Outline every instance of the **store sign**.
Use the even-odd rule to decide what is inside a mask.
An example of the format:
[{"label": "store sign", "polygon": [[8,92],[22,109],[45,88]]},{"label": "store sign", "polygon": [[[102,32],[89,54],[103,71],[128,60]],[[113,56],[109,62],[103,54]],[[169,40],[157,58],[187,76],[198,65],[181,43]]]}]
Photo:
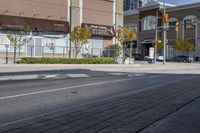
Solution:
[{"label": "store sign", "polygon": [[99,25],[93,24],[89,24],[83,23],[82,26],[83,27],[90,29],[91,29],[92,35],[95,36],[112,37],[116,36],[115,35],[114,27],[112,26]]},{"label": "store sign", "polygon": [[150,44],[148,43],[153,44],[156,42],[152,39],[148,39],[143,41],[142,40],[142,44]]}]

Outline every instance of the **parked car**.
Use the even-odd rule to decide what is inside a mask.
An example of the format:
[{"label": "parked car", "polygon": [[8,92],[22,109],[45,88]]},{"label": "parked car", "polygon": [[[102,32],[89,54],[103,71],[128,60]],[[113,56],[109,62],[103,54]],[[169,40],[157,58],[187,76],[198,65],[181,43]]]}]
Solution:
[{"label": "parked car", "polygon": [[135,59],[136,60],[138,61],[143,60],[142,55],[140,54],[134,53],[133,56]]},{"label": "parked car", "polygon": [[174,57],[172,61],[175,62],[181,62],[190,63],[194,61],[193,57],[186,56],[184,55],[179,55],[181,56],[176,56],[175,59]]},{"label": "parked car", "polygon": [[162,56],[158,56],[157,59],[157,61],[163,61],[164,59],[164,57]]},{"label": "parked car", "polygon": [[145,56],[144,59],[144,61],[148,61],[149,60],[149,56]]}]

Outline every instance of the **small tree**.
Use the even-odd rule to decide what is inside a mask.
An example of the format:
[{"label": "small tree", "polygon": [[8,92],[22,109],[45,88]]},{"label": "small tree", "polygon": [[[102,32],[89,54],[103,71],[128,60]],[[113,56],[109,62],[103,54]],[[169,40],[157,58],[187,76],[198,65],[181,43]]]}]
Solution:
[{"label": "small tree", "polygon": [[14,49],[14,55],[13,60],[14,58],[14,65],[16,62],[16,54],[17,50],[22,49],[22,46],[29,42],[31,39],[32,38],[28,39],[26,37],[26,33],[29,31],[27,30],[25,31],[21,31],[9,32],[7,36],[7,37],[11,43],[11,45]]},{"label": "small tree", "polygon": [[116,37],[119,42],[120,42],[123,47],[123,63],[125,59],[125,57],[124,44],[128,42],[133,41],[137,36],[136,32],[129,28],[119,26],[117,30],[116,31],[116,35],[117,33]]},{"label": "small tree", "polygon": [[160,38],[159,38],[156,43],[157,47],[157,53],[160,53],[161,52],[163,48],[163,44]]},{"label": "small tree", "polygon": [[174,45],[174,49],[179,52],[181,53],[186,52],[190,52],[194,50],[194,44],[192,42],[182,39],[178,38],[180,39],[177,39]]},{"label": "small tree", "polygon": [[137,36],[136,32],[129,28],[119,26],[116,32],[117,33],[116,37],[117,39],[121,44],[122,45],[126,42],[128,42],[133,41],[136,37]]},{"label": "small tree", "polygon": [[75,27],[74,29],[70,34],[70,39],[74,45],[75,51],[75,57],[76,59],[81,50],[82,46],[88,43],[88,40],[91,36],[91,30],[86,28],[83,28],[79,26]]},{"label": "small tree", "polygon": [[111,45],[107,47],[105,51],[104,51],[106,55],[111,55],[109,56],[115,59],[120,55],[121,47],[120,45],[116,44],[112,45]]}]

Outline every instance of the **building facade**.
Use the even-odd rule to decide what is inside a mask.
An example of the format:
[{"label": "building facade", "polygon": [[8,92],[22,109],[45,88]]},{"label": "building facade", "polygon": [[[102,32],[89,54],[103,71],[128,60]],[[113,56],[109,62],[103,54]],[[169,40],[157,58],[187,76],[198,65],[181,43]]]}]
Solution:
[{"label": "building facade", "polygon": [[[166,12],[169,14],[169,18],[167,34],[167,42],[166,51],[167,49],[166,55],[167,59],[171,59],[175,56],[182,54],[198,58],[200,57],[200,13],[199,9],[200,7],[200,3],[193,3],[195,4],[190,4],[178,6],[175,6],[167,4],[167,8]],[[156,27],[160,27],[160,29],[158,29],[158,38],[163,39],[163,32],[162,28],[163,24],[162,22],[163,10],[163,4],[161,3],[148,3],[147,6],[139,8],[137,12],[131,14],[125,15],[124,20],[124,24],[127,25],[134,25],[137,27],[138,37],[138,44],[139,50],[138,52],[142,54],[144,56],[148,56],[149,54],[149,48],[155,46],[156,32]],[[180,53],[174,50],[173,46],[177,38],[180,38],[191,41],[195,46],[195,51]],[[175,29],[176,23],[178,22],[179,24],[179,28],[178,33]],[[162,56],[162,51],[160,53]]]},{"label": "building facade", "polygon": [[128,11],[132,10],[137,9],[144,6],[150,1],[158,1],[156,0],[124,0],[124,11]]},{"label": "building facade", "polygon": [[0,8],[0,26],[1,30],[0,37],[0,54],[4,57],[6,50],[9,50],[12,55],[13,49],[10,45],[12,43],[8,40],[7,35],[11,32],[28,29],[27,38],[31,38],[29,42],[24,46],[20,50],[19,55],[39,57],[46,56],[69,56],[73,57],[73,44],[69,40],[69,34],[75,26],[89,27],[92,31],[92,36],[89,40],[87,47],[87,52],[91,53],[91,49],[98,49],[98,52],[93,51],[92,50],[93,54],[101,55],[100,50],[116,42],[114,29],[119,25],[123,26],[123,1],[119,0],[56,0],[58,1],[52,0],[10,0],[0,0],[1,3]]}]

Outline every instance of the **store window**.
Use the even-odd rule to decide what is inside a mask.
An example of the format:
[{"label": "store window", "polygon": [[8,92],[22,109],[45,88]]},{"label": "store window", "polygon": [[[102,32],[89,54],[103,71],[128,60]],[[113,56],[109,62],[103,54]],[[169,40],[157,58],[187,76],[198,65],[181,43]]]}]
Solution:
[{"label": "store window", "polygon": [[176,23],[179,21],[175,18],[171,18],[170,17],[169,22],[168,24],[170,29],[175,29],[176,27]]},{"label": "store window", "polygon": [[151,30],[156,28],[156,17],[154,16],[146,16],[146,17],[142,19],[142,30]]},{"label": "store window", "polygon": [[184,28],[186,29],[195,28],[197,18],[195,16],[191,15],[190,15],[184,18]]},{"label": "store window", "polygon": [[188,20],[184,20],[184,27],[187,29],[191,28],[195,28],[195,24],[194,24],[192,19]]}]

